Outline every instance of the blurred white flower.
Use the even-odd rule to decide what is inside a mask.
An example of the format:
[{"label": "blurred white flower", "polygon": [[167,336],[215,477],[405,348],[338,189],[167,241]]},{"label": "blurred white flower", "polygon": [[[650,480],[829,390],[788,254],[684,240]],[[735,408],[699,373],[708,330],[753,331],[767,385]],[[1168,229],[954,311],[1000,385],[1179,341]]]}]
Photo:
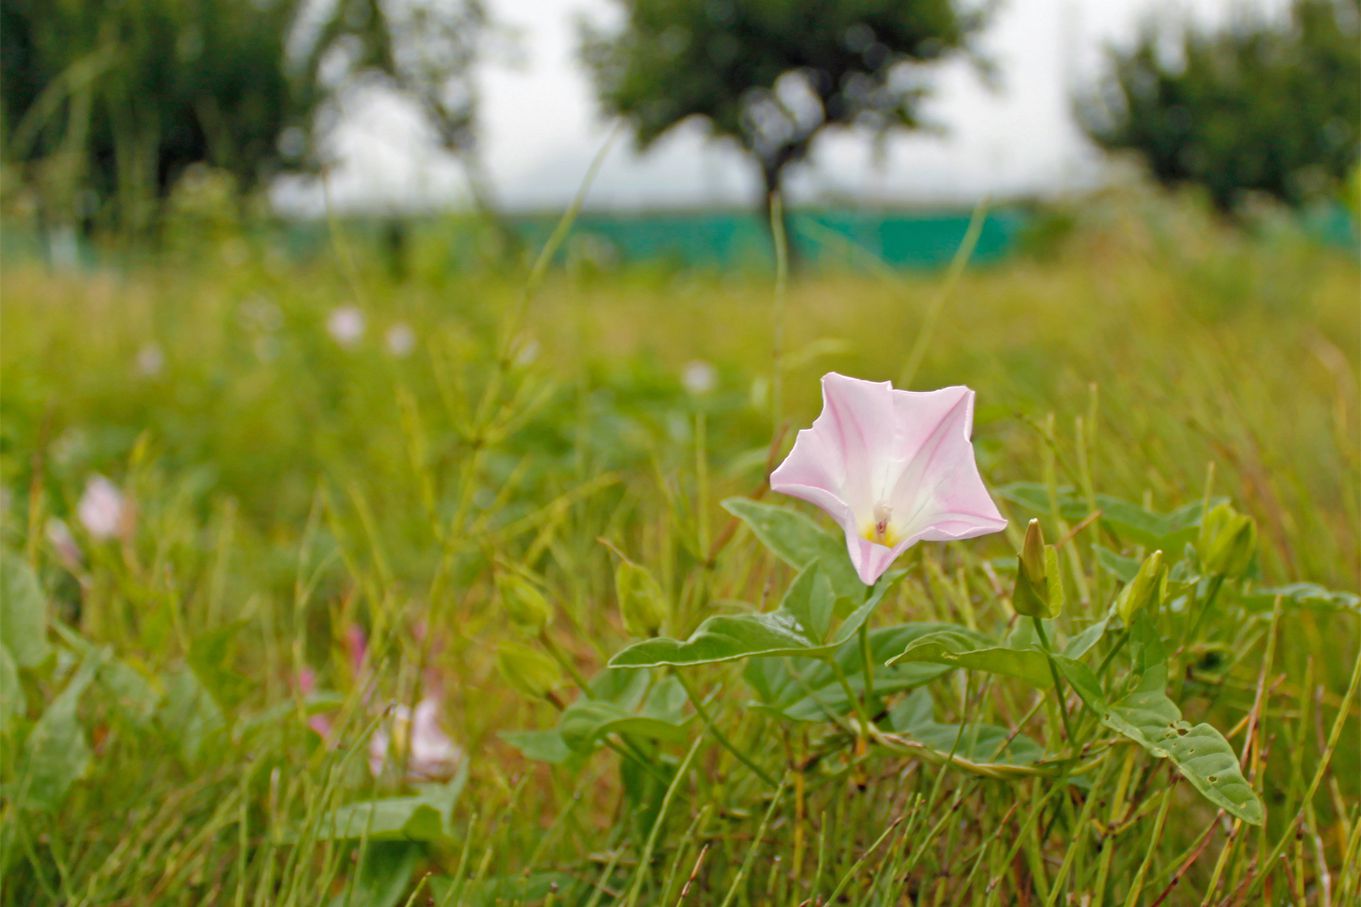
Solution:
[{"label": "blurred white flower", "polygon": [[87,436],[81,429],[73,427],[65,430],[54,440],[51,448],[53,460],[62,465],[70,465],[87,456],[89,446]]},{"label": "blurred white flower", "polygon": [[539,342],[535,339],[529,338],[522,343],[516,353],[515,358],[515,364],[522,367],[530,365],[537,359],[541,349]]},{"label": "blurred white flower", "polygon": [[350,347],[357,343],[363,335],[365,328],[365,321],[363,313],[356,307],[347,305],[331,310],[327,320],[327,330],[335,341],[342,347]]},{"label": "blurred white flower", "polygon": [[386,334],[385,341],[389,352],[396,357],[405,357],[413,350],[415,343],[415,334],[411,327],[404,322],[398,322],[390,327]]},{"label": "blurred white flower", "polygon": [[405,765],[407,779],[414,781],[442,780],[452,776],[463,758],[463,752],[439,726],[440,700],[427,695],[416,706],[414,712],[403,705],[394,706],[389,717],[375,732],[370,741],[369,752],[370,768],[375,777],[380,776],[386,767]]},{"label": "blurred white flower", "polygon": [[107,478],[96,474],[89,479],[77,507],[77,514],[82,524],[94,539],[108,539],[124,533],[130,528],[131,512],[130,507],[123,493]]},{"label": "blurred white flower", "polygon": [[278,305],[274,303],[270,297],[262,294],[252,294],[241,303],[240,316],[244,325],[250,330],[267,333],[276,332],[282,325],[283,317]]},{"label": "blurred white flower", "polygon": [[137,353],[136,362],[138,372],[145,377],[153,377],[160,374],[164,367],[165,360],[164,355],[160,347],[152,342],[143,346]]},{"label": "blurred white flower", "polygon": [[692,360],[683,367],[682,376],[682,384],[688,392],[694,395],[704,395],[714,390],[717,385],[717,372],[713,365],[706,361],[700,360]]},{"label": "blurred white flower", "polygon": [[57,554],[60,561],[67,569],[73,572],[80,567],[82,559],[80,549],[66,522],[58,518],[50,517],[45,524],[45,534],[46,538]]}]

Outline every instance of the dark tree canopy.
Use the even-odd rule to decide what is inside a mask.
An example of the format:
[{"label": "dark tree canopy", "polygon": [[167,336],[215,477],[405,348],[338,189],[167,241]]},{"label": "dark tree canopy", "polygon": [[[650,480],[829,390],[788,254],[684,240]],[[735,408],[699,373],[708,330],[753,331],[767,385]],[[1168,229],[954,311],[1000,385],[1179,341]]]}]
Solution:
[{"label": "dark tree canopy", "polygon": [[623,28],[613,35],[589,30],[583,47],[603,108],[631,123],[640,147],[647,147],[676,125],[693,117],[705,120],[714,135],[735,141],[759,162],[767,197],[779,187],[786,166],[804,159],[818,133],[829,127],[863,127],[879,132],[918,125],[918,107],[927,89],[919,65],[965,50],[984,20],[987,6],[964,9],[949,0],[620,0],[626,17]]},{"label": "dark tree canopy", "polygon": [[447,147],[467,148],[472,139],[473,98],[468,73],[482,16],[480,0],[251,0],[125,0],[98,4],[83,0],[0,0],[0,134],[6,163],[19,166],[26,179],[44,186],[48,203],[85,219],[105,213],[129,226],[162,198],[189,167],[202,162],[231,173],[240,189],[248,191],[281,172],[313,169],[317,165],[315,133],[330,100],[359,79],[378,80],[415,98]]},{"label": "dark tree canopy", "polygon": [[1104,149],[1134,151],[1159,181],[1168,185],[1187,183],[1203,186],[1217,207],[1228,212],[1237,206],[1246,192],[1260,192],[1294,205],[1332,190],[1356,164],[1361,137],[1361,0],[1294,0],[1288,21],[1241,24],[1213,34],[1190,30],[1176,43],[1150,28],[1132,48],[1110,51],[1110,71],[1098,94],[1079,101],[1079,114],[1086,132]]}]

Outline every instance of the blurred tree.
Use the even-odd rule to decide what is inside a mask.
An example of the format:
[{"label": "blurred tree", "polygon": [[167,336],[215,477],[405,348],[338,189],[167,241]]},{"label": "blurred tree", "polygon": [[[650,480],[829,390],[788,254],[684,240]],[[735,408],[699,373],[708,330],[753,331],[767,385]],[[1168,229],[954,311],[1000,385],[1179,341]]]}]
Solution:
[{"label": "blurred tree", "polygon": [[173,185],[194,164],[205,163],[229,173],[243,192],[261,185],[280,172],[318,168],[316,133],[340,93],[366,78],[376,79],[414,98],[447,148],[463,151],[472,146],[474,101],[470,72],[484,17],[480,0],[158,0],[92,3],[87,0],[0,0],[0,138],[6,163],[19,165],[57,216],[86,222],[103,214],[131,228],[146,226]]},{"label": "blurred tree", "polygon": [[1194,183],[1203,186],[1219,210],[1231,211],[1248,192],[1261,192],[1294,205],[1335,190],[1357,161],[1361,136],[1361,0],[1294,0],[1287,21],[1238,23],[1216,34],[1187,29],[1179,41],[1149,27],[1132,48],[1110,50],[1110,72],[1097,94],[1079,100],[1079,117],[1087,133],[1104,149],[1134,151],[1162,184]]},{"label": "blurred tree", "polygon": [[919,66],[967,49],[991,8],[983,3],[966,10],[951,0],[619,0],[626,18],[615,34],[586,28],[582,52],[594,76],[600,101],[608,113],[622,117],[633,127],[638,146],[645,149],[678,124],[693,117],[706,120],[711,134],[736,142],[759,166],[763,189],[762,210],[769,224],[771,197],[780,190],[787,167],[805,159],[816,137],[829,127],[865,127],[881,135],[892,129],[919,127],[918,106],[929,89]]}]

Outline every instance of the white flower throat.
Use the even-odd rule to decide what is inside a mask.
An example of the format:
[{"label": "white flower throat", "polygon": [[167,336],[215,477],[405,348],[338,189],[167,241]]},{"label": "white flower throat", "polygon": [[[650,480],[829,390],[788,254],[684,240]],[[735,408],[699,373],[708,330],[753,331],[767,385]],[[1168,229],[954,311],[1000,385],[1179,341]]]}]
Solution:
[{"label": "white flower throat", "polygon": [[869,530],[865,532],[865,538],[872,542],[891,547],[898,542],[897,534],[891,525],[893,510],[889,504],[881,500],[875,504],[872,513],[873,522]]}]

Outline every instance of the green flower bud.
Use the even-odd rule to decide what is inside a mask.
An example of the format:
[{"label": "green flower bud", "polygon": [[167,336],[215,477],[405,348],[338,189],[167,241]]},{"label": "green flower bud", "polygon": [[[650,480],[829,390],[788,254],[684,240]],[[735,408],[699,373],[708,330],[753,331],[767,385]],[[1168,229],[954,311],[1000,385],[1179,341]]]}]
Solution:
[{"label": "green flower bud", "polygon": [[537,634],[547,626],[552,618],[552,609],[542,593],[528,580],[521,575],[510,573],[499,573],[496,580],[497,591],[500,601],[511,621],[519,627],[533,634]]},{"label": "green flower bud", "polygon": [[1159,608],[1166,596],[1167,578],[1167,571],[1162,550],[1156,550],[1144,560],[1133,580],[1125,586],[1117,598],[1116,611],[1127,626],[1131,624],[1135,615],[1146,610],[1155,610]]},{"label": "green flower bud", "polygon": [[532,698],[543,698],[561,682],[561,670],[556,661],[546,654],[536,649],[514,643],[502,643],[497,654],[497,667],[504,679],[519,692]]},{"label": "green flower bud", "polygon": [[1240,514],[1227,504],[1220,504],[1209,512],[1202,520],[1197,545],[1197,554],[1204,572],[1211,576],[1238,577],[1247,572],[1255,551],[1257,533],[1255,523],[1250,516]]},{"label": "green flower bud", "polygon": [[633,636],[650,637],[656,635],[662,627],[667,611],[664,595],[657,581],[647,569],[640,565],[625,560],[620,562],[615,572],[616,593],[625,628]]},{"label": "green flower bud", "polygon": [[1041,618],[1055,618],[1061,613],[1064,603],[1064,594],[1056,549],[1052,546],[1045,545],[1043,533],[1038,520],[1031,520],[1027,528],[1022,550],[1018,557],[1018,570],[1012,598],[1013,608],[1022,616]]}]

